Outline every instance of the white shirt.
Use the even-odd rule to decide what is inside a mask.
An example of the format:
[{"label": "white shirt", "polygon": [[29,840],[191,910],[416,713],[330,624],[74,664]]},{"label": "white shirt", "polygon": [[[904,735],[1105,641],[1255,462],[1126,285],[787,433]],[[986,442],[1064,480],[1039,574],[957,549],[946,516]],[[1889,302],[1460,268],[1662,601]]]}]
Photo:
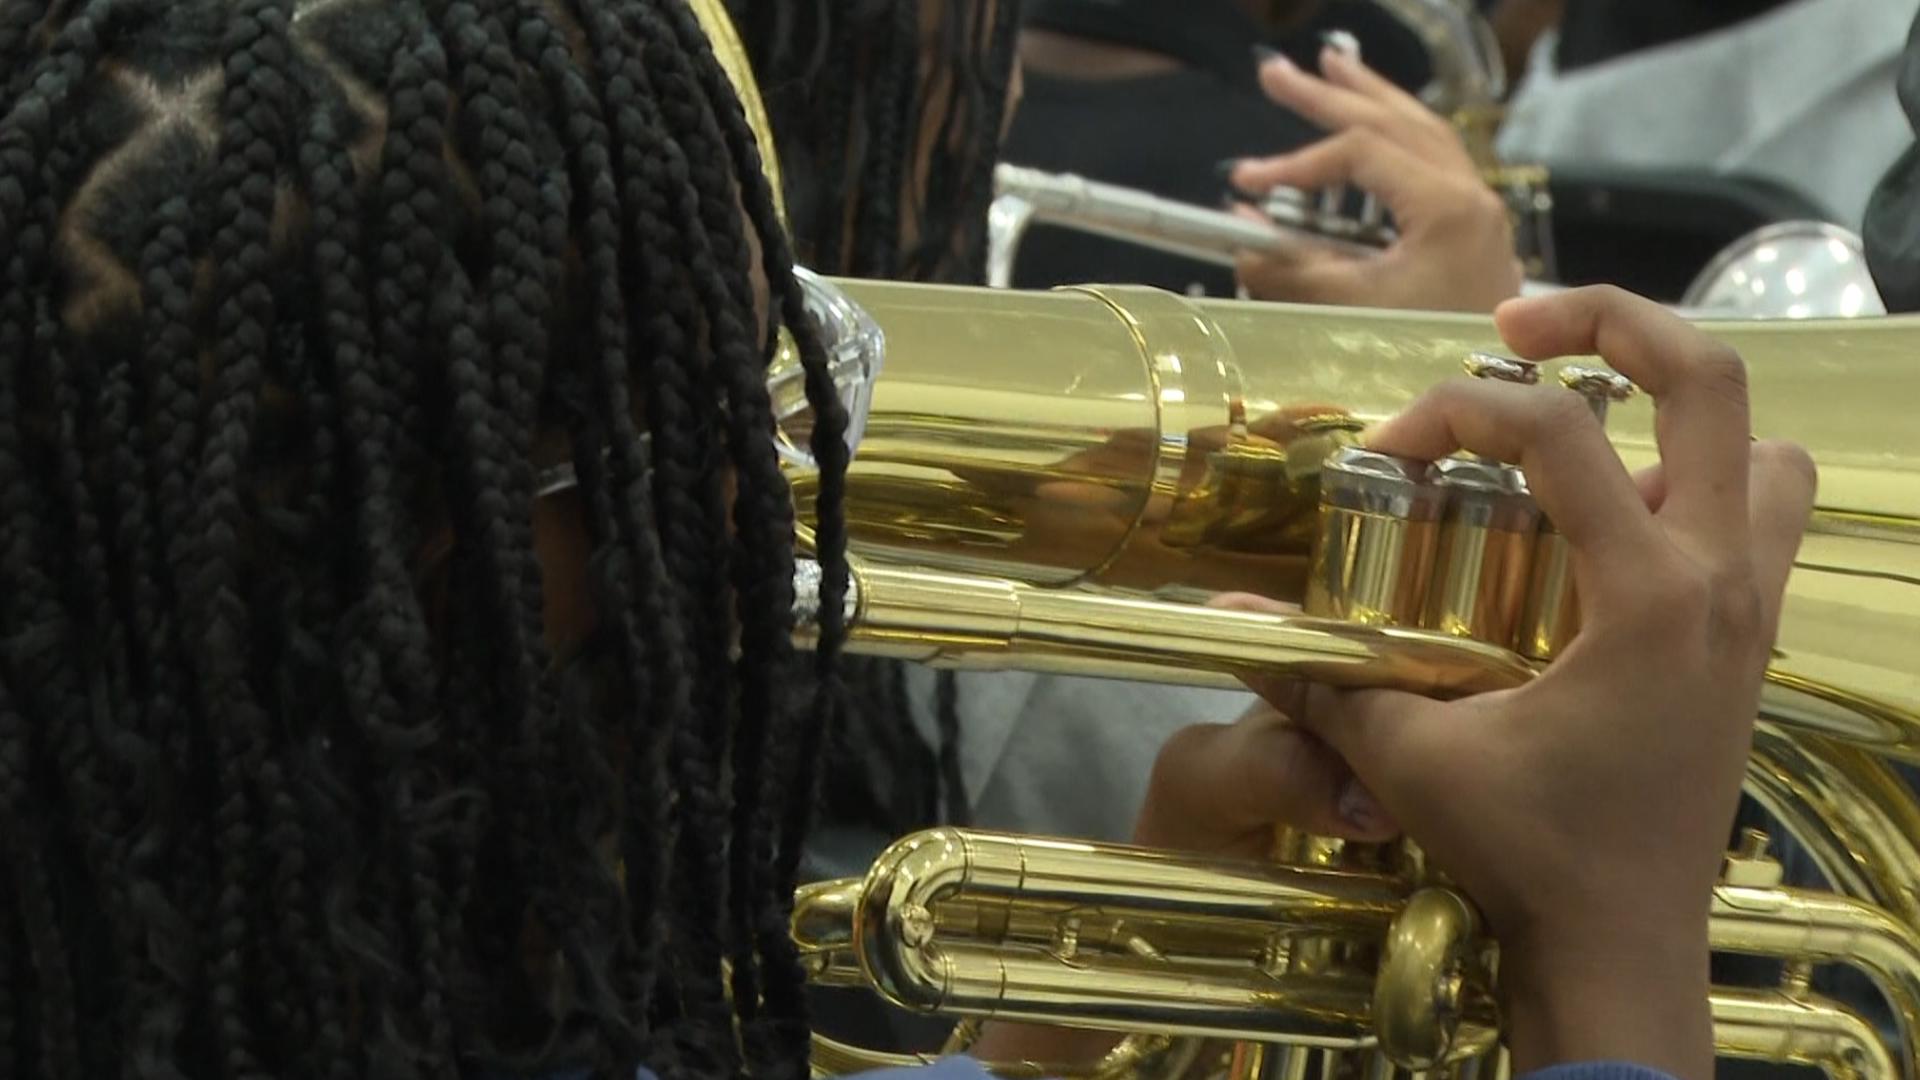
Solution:
[{"label": "white shirt", "polygon": [[1563,73],[1553,69],[1557,35],[1549,34],[1536,45],[1527,77],[1516,94],[1497,146],[1504,160],[1516,162],[1632,166],[1748,175],[1781,183],[1828,209],[1836,223],[1859,230],[1869,194],[1913,136],[1894,91],[1898,63],[1920,0],[1800,0],[1730,28]]},{"label": "white shirt", "polygon": [[[1130,840],[1159,748],[1175,731],[1197,723],[1231,723],[1257,700],[1249,693],[1017,672],[964,672],[957,675],[961,769],[976,827],[1119,842]],[[917,726],[930,745],[937,745],[933,712],[935,672],[918,666],[907,669],[908,692]]]}]

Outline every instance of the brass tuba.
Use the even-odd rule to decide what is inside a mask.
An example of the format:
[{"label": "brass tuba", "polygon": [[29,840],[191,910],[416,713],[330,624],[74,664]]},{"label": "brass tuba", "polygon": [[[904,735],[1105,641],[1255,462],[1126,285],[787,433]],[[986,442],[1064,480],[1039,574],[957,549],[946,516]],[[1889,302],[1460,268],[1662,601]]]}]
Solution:
[{"label": "brass tuba", "polygon": [[[1031,294],[840,281],[832,284],[883,329],[887,348],[849,484],[850,530],[862,559],[852,605],[855,649],[949,667],[1016,668],[1225,687],[1254,672],[1456,696],[1531,679],[1550,648],[1510,618],[1498,642],[1460,634],[1472,620],[1427,617],[1444,560],[1439,514],[1405,521],[1402,535],[1330,537],[1327,463],[1362,425],[1389,415],[1497,340],[1487,319],[1188,300],[1132,287]],[[1411,852],[1351,852],[1312,838],[1288,837],[1284,863],[1250,866],[1075,842],[943,832],[902,840],[863,881],[816,885],[802,894],[794,925],[822,980],[872,983],[896,1003],[925,1010],[1373,1055],[1423,1069],[1484,1051],[1491,1033],[1483,946],[1464,907],[1432,893]],[[1714,1001],[1724,1054],[1819,1064],[1835,1075],[1909,1075],[1920,1001],[1920,809],[1894,764],[1920,762],[1920,440],[1894,402],[1911,398],[1920,320],[1717,324],[1750,363],[1757,430],[1811,446],[1823,469],[1821,505],[1792,580],[1775,662],[1768,677],[1747,789],[1814,859],[1832,892],[1786,888],[1760,837],[1733,855],[1715,905],[1715,948],[1787,961],[1785,981],[1764,991],[1725,987]],[[1895,1035],[1808,989],[1811,968],[1835,962],[1859,967],[1889,1000]],[[1515,564],[1483,561],[1447,571],[1469,608],[1516,574],[1551,569],[1544,542]],[[1300,617],[1221,612],[1187,602],[1214,591],[1242,588],[1302,603]],[[1630,465],[1654,460],[1650,408],[1615,406],[1609,430]],[[1427,551],[1425,582],[1405,582],[1417,550]],[[1331,602],[1371,590],[1388,599],[1358,607]],[[802,471],[793,486],[804,507],[813,489]]]},{"label": "brass tuba", "polygon": [[[1377,479],[1350,450],[1353,434],[1500,342],[1485,318],[1189,300],[1137,287],[1037,293],[810,279],[850,400],[866,412],[847,503],[859,568],[849,605],[854,649],[937,665],[1063,672],[1223,686],[1254,673],[1456,696],[1517,684],[1551,661],[1568,609],[1552,532],[1537,525],[1461,533],[1441,502],[1362,529],[1349,513]],[[1127,1035],[1092,1072],[1229,1073],[1237,1078],[1418,1074],[1496,1078],[1504,1073],[1492,994],[1497,958],[1472,909],[1405,844],[1378,849],[1284,834],[1270,862],[1230,861],[1074,841],[940,829],[901,840],[860,880],[810,884],[797,896],[792,929],[816,982],[870,986],[901,1007],[965,1018],[959,1035],[989,1017],[1055,1023]],[[1897,769],[1920,762],[1920,432],[1911,421],[1920,319],[1710,324],[1750,365],[1756,431],[1809,446],[1823,471],[1820,504],[1794,573],[1761,708],[1746,790],[1813,861],[1827,889],[1788,886],[1761,833],[1742,840],[1714,897],[1711,938],[1716,951],[1780,960],[1770,985],[1716,988],[1712,1005],[1722,1055],[1817,1066],[1833,1077],[1915,1077],[1920,1036],[1920,802]],[[1630,466],[1654,461],[1651,409],[1630,401],[1611,408],[1610,434]],[[1297,617],[1213,611],[1191,601],[1223,589],[1249,589],[1301,603]],[[816,1069],[831,1073],[908,1060],[816,1040]],[[787,358],[775,359],[775,402],[795,446],[806,424]],[[1857,971],[1874,992],[1838,1001],[1813,989],[1825,967]],[[803,513],[816,491],[803,454],[790,454],[790,478]],[[1003,1063],[1007,1072],[1061,1074],[1042,1063]]]}]

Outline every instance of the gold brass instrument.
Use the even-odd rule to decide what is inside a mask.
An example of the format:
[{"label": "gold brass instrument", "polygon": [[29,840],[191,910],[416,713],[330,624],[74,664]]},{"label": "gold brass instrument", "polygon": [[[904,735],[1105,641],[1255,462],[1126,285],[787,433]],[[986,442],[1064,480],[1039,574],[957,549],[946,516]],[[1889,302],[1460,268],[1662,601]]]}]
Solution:
[{"label": "gold brass instrument", "polygon": [[[958,668],[1015,668],[1226,687],[1255,672],[1452,696],[1514,685],[1536,672],[1516,638],[1495,644],[1420,624],[1417,613],[1364,625],[1338,618],[1242,614],[1181,603],[1218,590],[1251,590],[1307,604],[1324,544],[1326,463],[1365,424],[1385,417],[1498,341],[1488,319],[1189,300],[1138,287],[1019,293],[845,281],[830,284],[885,332],[885,356],[849,481],[849,529],[863,562],[850,603],[855,650]],[[1863,968],[1891,1000],[1903,1033],[1894,1050],[1862,1036],[1864,1020],[1794,984],[1755,998],[1728,988],[1716,1000],[1724,1053],[1803,1059],[1817,1029],[1820,1063],[1839,1076],[1858,1057],[1863,1075],[1908,1074],[1920,1010],[1920,806],[1889,763],[1920,758],[1920,436],[1890,403],[1909,399],[1920,319],[1712,325],[1750,364],[1757,432],[1809,445],[1822,467],[1821,504],[1790,586],[1776,661],[1768,676],[1748,790],[1811,851],[1835,894],[1778,889],[1759,850],[1742,855],[1716,902],[1716,948]],[[1318,956],[1382,937],[1370,904],[1310,876],[1304,888],[1346,922],[1340,934],[1282,913],[1249,920],[1225,915],[1246,875],[1277,872],[1071,843],[1021,841],[1027,881],[1053,873],[1082,883],[1084,895],[986,886],[961,873],[949,892],[882,902],[878,867],[834,930],[806,896],[795,925],[826,978],[875,980],[896,1002],[963,1015],[1010,1017],[1119,1030],[1372,1050],[1378,1021],[1373,967],[1340,969],[1334,984],[1277,982],[1257,961],[1276,935]],[[1613,407],[1610,432],[1630,466],[1654,461],[1649,406],[1631,401]],[[996,850],[997,838],[948,833],[906,841],[911,849]],[[1430,1039],[1476,1046],[1471,996],[1459,1004],[1460,1029],[1425,1030]],[[1170,875],[1195,905],[1173,914],[1158,901]],[[1419,879],[1389,876],[1364,884],[1412,896]],[[1804,1019],[1774,1043],[1761,1017]],[[809,508],[811,476],[795,473],[795,496]],[[1075,963],[1063,962],[1060,939],[1072,929]]]},{"label": "gold brass instrument", "polygon": [[[1486,318],[1191,300],[1137,287],[1023,293],[808,278],[848,402],[866,413],[848,488],[849,527],[860,565],[849,605],[853,649],[959,668],[1019,668],[1215,686],[1255,673],[1452,696],[1519,684],[1542,667],[1522,628],[1543,595],[1557,596],[1548,532],[1536,523],[1535,545],[1482,543],[1517,520],[1456,506],[1498,507],[1513,492],[1495,472],[1453,484],[1428,512],[1349,448],[1360,430],[1500,343]],[[1493,950],[1471,912],[1409,845],[1362,847],[1288,833],[1267,862],[1232,861],[1074,841],[938,829],[899,841],[862,880],[809,884],[796,899],[792,930],[816,981],[874,987],[898,1005],[979,1020],[1020,1019],[1127,1035],[1091,1072],[1102,1076],[1203,1071],[1241,1078],[1423,1075],[1499,1080]],[[1915,1077],[1920,1028],[1920,801],[1894,766],[1920,763],[1920,437],[1910,418],[1920,319],[1710,324],[1749,363],[1755,431],[1807,445],[1822,468],[1820,503],[1793,575],[1757,725],[1746,789],[1814,861],[1830,890],[1787,887],[1760,834],[1731,854],[1711,912],[1714,949],[1784,961],[1777,986],[1714,990],[1715,1035],[1722,1055],[1815,1065],[1833,1077]],[[799,438],[806,416],[784,355],[772,374],[797,504],[808,513],[816,489]],[[1829,964],[1858,970],[1883,996],[1891,1028],[1812,990],[1814,971]],[[1630,467],[1655,461],[1650,406],[1627,400],[1610,409],[1609,434]],[[1455,598],[1508,593],[1523,563],[1527,584],[1521,624],[1477,618],[1477,603],[1432,603],[1434,580]],[[1299,616],[1213,611],[1190,601],[1234,588],[1305,604]],[[815,1068],[834,1072],[912,1060],[819,1040]],[[1328,527],[1356,505],[1389,526]],[[1041,1064],[1011,1063],[1009,1074],[1059,1074]],[[801,564],[801,632],[812,601]],[[1410,551],[1431,560],[1406,583]]]}]

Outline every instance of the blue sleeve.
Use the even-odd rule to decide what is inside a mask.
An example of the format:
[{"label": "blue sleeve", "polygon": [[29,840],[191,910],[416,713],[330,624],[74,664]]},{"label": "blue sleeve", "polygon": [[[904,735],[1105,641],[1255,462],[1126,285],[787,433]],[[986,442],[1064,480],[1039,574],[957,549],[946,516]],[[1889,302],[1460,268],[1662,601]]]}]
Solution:
[{"label": "blue sleeve", "polygon": [[[1595,1062],[1555,1066],[1522,1075],[1516,1080],[1676,1080],[1665,1072],[1622,1062]],[[882,1070],[859,1074],[860,1080],[990,1080],[990,1076],[976,1060],[965,1057],[950,1057],[928,1066]]]},{"label": "blue sleeve", "polygon": [[1594,1062],[1558,1065],[1521,1075],[1517,1080],[1675,1080],[1670,1075],[1658,1070],[1622,1062]]},{"label": "blue sleeve", "polygon": [[880,1070],[857,1074],[860,1080],[994,1080],[977,1060],[963,1056],[952,1056],[924,1066]]},{"label": "blue sleeve", "polygon": [[[1662,1071],[1620,1062],[1597,1062],[1555,1066],[1522,1075],[1516,1080],[1676,1080]],[[880,1070],[859,1074],[860,1080],[991,1080],[990,1074],[974,1059],[955,1055],[925,1066]],[[574,1080],[573,1074],[556,1074],[544,1080]],[[636,1080],[655,1080],[653,1074],[643,1069]]]}]

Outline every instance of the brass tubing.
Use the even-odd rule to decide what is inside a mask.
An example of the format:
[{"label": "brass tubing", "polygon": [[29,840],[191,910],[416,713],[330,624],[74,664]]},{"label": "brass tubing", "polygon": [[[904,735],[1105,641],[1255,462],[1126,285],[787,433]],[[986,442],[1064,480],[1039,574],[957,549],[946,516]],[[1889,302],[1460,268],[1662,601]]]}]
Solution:
[{"label": "brass tubing", "polygon": [[841,879],[804,884],[797,889],[790,921],[790,932],[813,984],[831,986],[865,986],[865,976],[852,949],[852,932],[862,884],[859,879]]},{"label": "brass tubing", "polygon": [[898,981],[892,985],[913,997],[881,992],[892,1003],[916,1011],[1113,1031],[1260,1040],[1281,1038],[1292,1044],[1323,1048],[1360,1048],[1373,1046],[1369,1009],[1373,978],[1369,976],[1265,976],[1252,969],[1229,971],[1162,967],[1151,962],[1110,962],[1095,968],[1073,967],[1043,953],[954,946],[929,950],[908,958],[913,968],[912,982]]},{"label": "brass tubing", "polygon": [[1920,932],[1877,907],[1842,895],[1803,889],[1723,885],[1715,889],[1710,927],[1710,943],[1715,950],[1855,965],[1869,974],[1888,996],[1904,1026],[1912,1031],[1920,1017]]},{"label": "brass tubing", "polygon": [[1902,1072],[1870,1023],[1842,1006],[1821,997],[1775,991],[1745,991],[1719,988],[1711,995],[1717,1051],[1720,1056],[1809,1066],[1821,1069],[1830,1080],[1895,1080]]},{"label": "brass tubing", "polygon": [[[1257,1039],[1284,1036],[1290,1042],[1319,1047],[1371,1047],[1371,973],[1281,973],[1244,960],[1244,940],[1230,933],[1233,924],[1261,923],[1278,932],[1382,937],[1406,897],[1404,885],[1382,876],[957,830],[934,830],[902,840],[879,859],[863,883],[850,936],[809,916],[810,942],[835,947],[849,936],[870,985],[894,1003],[916,1010],[1126,1031]],[[942,928],[971,925],[968,918],[942,919],[943,903],[976,909],[994,902],[1054,906],[1068,931],[1081,919],[1134,919],[1146,924],[1169,921],[1214,927],[1217,940],[1234,940],[1233,955],[1168,957],[1143,938],[1137,948],[1081,957],[1078,936],[1065,936],[1050,946],[1008,947],[990,931],[985,942],[941,935]],[[1490,1008],[1479,998],[1464,1003],[1470,1039],[1490,1037]]]},{"label": "brass tubing", "polygon": [[[845,974],[853,951],[866,982],[897,1003],[916,1010],[1121,1031],[1250,1040],[1334,1049],[1374,1048],[1373,979],[1342,971],[1288,972],[1247,960],[1248,926],[1264,923],[1278,931],[1381,937],[1402,909],[1407,889],[1392,877],[1174,854],[1125,847],[936,829],[896,844],[862,883],[825,883],[804,889],[795,913],[796,937],[807,956],[832,955],[831,971]],[[1715,892],[1710,934],[1715,950],[1857,965],[1885,991],[1906,1029],[1911,1031],[1920,990],[1920,932],[1867,902],[1809,890],[1730,884]],[[1717,993],[1733,1023],[1725,1049],[1745,1055],[1826,1053],[1835,1062],[1854,1045],[1852,1021],[1814,1009],[1805,1024],[1760,1038],[1753,1017],[1803,1019],[1804,1000],[1783,1014],[1785,997]],[[1181,920],[1216,932],[1212,954],[1192,947],[1164,956],[1150,947],[1128,952],[1107,935],[1094,952],[1077,951],[1084,942],[1026,933],[1027,945],[1007,945],[990,928],[1012,925],[1023,907],[1038,914],[1035,925],[1107,919],[1160,929]],[[1491,1016],[1476,996],[1464,1038],[1490,1038]],[[997,918],[985,913],[996,904],[1015,913]],[[943,919],[943,905],[953,905],[960,914]]]},{"label": "brass tubing", "polygon": [[[1079,584],[1168,597],[1235,588],[1302,602],[1318,514],[1318,462],[1357,427],[1390,415],[1457,371],[1462,356],[1501,348],[1489,320],[1477,317],[1188,300],[1151,290],[1115,287],[1028,294],[846,280],[837,284],[885,329],[888,353],[849,482],[849,534],[866,561],[1049,585]],[[1910,358],[1920,337],[1920,318],[1834,322],[1705,324],[1747,360],[1756,432],[1805,444],[1821,466],[1820,505],[1790,585],[1765,711],[1779,721],[1920,762],[1920,684],[1909,645],[1920,638],[1920,445],[1902,403],[1917,391]],[[1631,467],[1655,461],[1650,408],[1643,400],[1613,409],[1608,433]],[[792,480],[803,515],[811,513],[815,478],[797,469]],[[1051,651],[1037,660],[1043,671],[1074,671],[1070,661]],[[1217,484],[1225,461],[1236,483]]]},{"label": "brass tubing", "polygon": [[[1238,690],[1244,675],[1291,676],[1339,686],[1392,688],[1444,698],[1523,685],[1535,669],[1514,653],[1475,641],[1422,631],[1358,626],[1332,620],[1226,611],[1087,590],[1047,589],[1017,581],[868,564],[856,569],[849,651],[963,670],[1021,670]],[[1920,713],[1777,669],[1768,671],[1762,693],[1762,718],[1792,736],[1822,735],[1888,756],[1920,763]],[[804,621],[795,634],[803,645],[811,639]]]},{"label": "brass tubing", "polygon": [[1495,647],[1424,631],[1357,626],[1343,621],[1229,611],[1073,590],[1045,589],[1006,580],[936,574],[869,565],[856,570],[856,609],[849,646],[855,652],[907,659],[937,667],[1047,671],[1238,689],[1243,674],[1287,675],[1339,686],[1387,686],[1438,697],[1453,697],[1519,685],[1533,674],[1524,660]]},{"label": "brass tubing", "polygon": [[[1278,865],[1100,843],[1028,837],[969,830],[936,829],[903,838],[879,857],[866,877],[851,912],[854,922],[847,939],[868,958],[891,947],[902,924],[952,898],[981,903],[995,900],[1124,911],[1130,914],[1265,923],[1278,927],[1345,933],[1384,933],[1408,893],[1404,884],[1384,876]],[[838,944],[841,932],[815,927],[809,939]],[[1117,896],[1114,885],[1124,880],[1127,891]]]},{"label": "brass tubing", "polygon": [[885,1052],[846,1043],[816,1032],[811,1035],[811,1057],[812,1075],[817,1078],[858,1074],[882,1069],[909,1068],[931,1064],[938,1060],[939,1055],[895,1053]]}]

